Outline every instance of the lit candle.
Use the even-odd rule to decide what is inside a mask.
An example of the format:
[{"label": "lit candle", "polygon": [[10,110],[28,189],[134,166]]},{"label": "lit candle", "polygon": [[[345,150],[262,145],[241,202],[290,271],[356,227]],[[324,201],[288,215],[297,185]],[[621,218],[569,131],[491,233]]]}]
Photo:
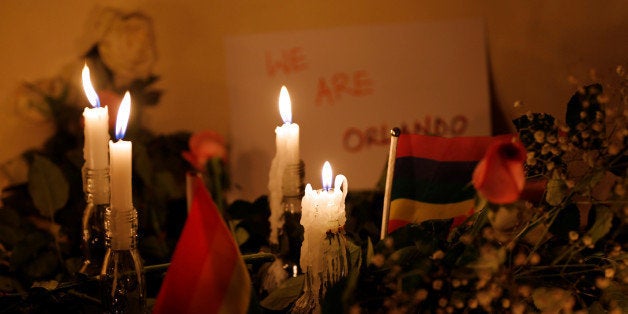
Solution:
[{"label": "lit candle", "polygon": [[348,189],[348,183],[346,177],[341,174],[337,175],[334,181],[334,186],[332,190],[332,172],[331,165],[326,161],[323,167],[322,174],[323,188],[319,190],[313,190],[311,184],[306,185],[305,192],[302,202],[302,214],[301,223],[304,228],[304,239],[301,252],[301,266],[303,270],[308,266],[312,266],[312,270],[322,269],[315,256],[310,256],[310,252],[317,254],[320,252],[321,244],[325,237],[327,231],[338,232],[338,229],[344,225],[346,221],[345,206],[345,200]]},{"label": "lit candle", "polygon": [[345,199],[348,187],[347,180],[345,176],[341,174],[337,175],[335,179],[333,189],[332,188],[332,169],[330,164],[327,160],[323,165],[322,174],[322,179],[323,189],[314,191],[309,183],[307,185],[304,200],[308,197],[311,207],[319,219],[312,222],[317,222],[324,231],[330,230],[335,231],[344,224],[346,220],[344,199]]},{"label": "lit candle", "polygon": [[291,100],[287,88],[283,85],[280,90],[279,101],[279,110],[284,124],[275,128],[276,138],[276,154],[272,162],[269,177],[269,204],[271,211],[270,223],[271,228],[270,243],[278,243],[277,235],[282,215],[282,209],[281,204],[283,197],[282,185],[286,166],[298,164],[300,160],[299,151],[299,125],[292,122]]},{"label": "lit candle", "polygon": [[276,127],[275,131],[276,133],[276,142],[277,150],[276,154],[285,160],[286,164],[295,164],[299,162],[299,128],[298,124],[292,122],[291,100],[287,88],[283,85],[280,90],[279,103],[279,108],[280,114],[284,123],[282,126]]},{"label": "lit candle", "polygon": [[109,141],[110,163],[110,187],[111,195],[110,199],[111,213],[111,247],[115,250],[130,249],[131,241],[131,223],[130,214],[133,210],[132,195],[132,142],[123,140],[126,130],[130,112],[131,100],[128,90],[124,95],[117,114],[115,132],[116,142]]},{"label": "lit candle", "polygon": [[107,107],[100,107],[100,102],[97,94],[92,85],[91,81],[89,68],[85,65],[82,71],[82,79],[84,91],[89,101],[93,108],[85,107],[83,114],[85,123],[84,130],[84,152],[85,166],[90,169],[104,169],[108,167],[108,150],[107,143],[109,139],[108,126],[108,111]]},{"label": "lit candle", "polygon": [[311,184],[307,183],[302,201],[302,211],[301,224],[304,228],[304,238],[301,248],[300,264],[302,269],[311,272],[312,284],[311,288],[314,295],[318,295],[320,287],[327,282],[334,283],[346,272],[346,255],[342,255],[342,251],[346,249],[341,241],[328,240],[327,231],[331,232],[337,237],[342,236],[338,229],[343,226],[346,220],[345,213],[345,201],[348,185],[345,175],[337,175],[332,190],[332,172],[330,164],[326,161],[322,169],[323,189],[313,190]]}]

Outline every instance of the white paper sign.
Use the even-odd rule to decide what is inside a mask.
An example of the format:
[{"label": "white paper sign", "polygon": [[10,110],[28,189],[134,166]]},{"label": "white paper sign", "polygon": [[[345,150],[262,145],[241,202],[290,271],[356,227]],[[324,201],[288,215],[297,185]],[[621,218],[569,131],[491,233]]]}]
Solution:
[{"label": "white paper sign", "polygon": [[275,150],[275,127],[283,123],[279,114],[278,99],[281,86],[286,84],[292,99],[293,122],[300,124],[300,155],[305,164],[306,183],[311,183],[315,189],[321,187],[321,168],[326,160],[330,161],[335,175],[341,173],[346,176],[353,190],[374,188],[386,165],[389,146],[390,129],[398,125],[409,132],[454,136],[489,135],[491,129],[484,31],[482,21],[474,19],[395,25],[378,25],[240,36],[226,39],[227,71],[231,113],[231,173],[236,197],[251,200],[268,193],[268,173]]}]

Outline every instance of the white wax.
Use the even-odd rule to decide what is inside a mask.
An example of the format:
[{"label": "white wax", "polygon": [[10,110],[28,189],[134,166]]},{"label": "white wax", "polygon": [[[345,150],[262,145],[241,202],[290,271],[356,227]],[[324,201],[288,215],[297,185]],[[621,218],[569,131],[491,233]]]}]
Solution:
[{"label": "white wax", "polygon": [[270,192],[269,197],[269,204],[271,211],[270,222],[271,228],[270,243],[278,243],[277,234],[277,229],[280,228],[282,212],[281,208],[281,204],[283,197],[282,184],[283,186],[283,176],[287,165],[298,164],[300,159],[299,152],[299,126],[295,123],[286,123],[283,125],[275,128],[276,138],[276,154],[271,164],[268,187]]},{"label": "white wax", "polygon": [[299,125],[295,123],[286,123],[281,126],[275,128],[276,135],[276,142],[277,156],[280,156],[284,160],[286,164],[295,164],[299,162]]},{"label": "white wax", "polygon": [[105,107],[91,108],[85,108],[83,114],[85,123],[84,130],[84,157],[86,167],[92,169],[104,169],[108,167],[109,163],[108,148],[107,143],[109,139],[108,124],[109,126],[108,110],[106,106]]},{"label": "white wax", "polygon": [[130,141],[118,140],[117,142],[109,141],[110,159],[110,188],[111,224],[110,228],[111,232],[112,249],[129,249],[131,244],[131,214],[133,209],[132,198],[132,144]]},{"label": "white wax", "polygon": [[[327,230],[338,234],[339,228],[343,226],[346,220],[345,213],[345,200],[348,186],[346,178],[342,175],[337,175],[335,181],[335,188],[328,190],[313,190],[309,183],[306,185],[305,192],[302,202],[302,212],[301,223],[304,228],[304,238],[301,249],[301,256],[300,260],[301,268],[312,272],[312,291],[317,295],[320,288],[330,279],[334,282],[343,274],[339,262],[330,262],[341,257],[332,255],[342,253],[342,248],[335,252],[325,253],[329,248],[335,246],[334,242],[327,239]],[[327,270],[329,277],[324,274],[326,267],[332,267]],[[343,254],[342,259],[347,258]],[[324,256],[331,253],[331,255]]]},{"label": "white wax", "polygon": [[338,229],[344,225],[346,221],[345,206],[345,201],[348,185],[345,175],[337,175],[335,179],[335,188],[327,191],[323,190],[313,190],[309,182],[306,186],[305,192],[302,202],[302,211],[301,224],[304,228],[304,239],[301,251],[301,268],[305,270],[307,266],[311,266],[314,273],[323,269],[318,255],[320,251],[322,242],[325,238],[327,231],[338,232]]}]

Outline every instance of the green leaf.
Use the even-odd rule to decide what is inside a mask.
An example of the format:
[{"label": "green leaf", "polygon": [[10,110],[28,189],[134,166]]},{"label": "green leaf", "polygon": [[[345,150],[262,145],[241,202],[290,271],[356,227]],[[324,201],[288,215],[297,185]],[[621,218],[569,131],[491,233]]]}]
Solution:
[{"label": "green leaf", "polygon": [[546,200],[550,205],[555,206],[559,205],[565,197],[566,187],[565,182],[561,179],[550,179],[547,184]]},{"label": "green leaf", "polygon": [[10,293],[16,291],[21,292],[24,290],[23,289],[19,282],[15,279],[11,277],[4,276],[0,276],[0,291],[2,292],[6,292]]},{"label": "green leaf", "polygon": [[0,207],[0,243],[7,244],[11,247],[15,246],[26,234],[26,231],[20,227],[21,219],[19,215],[15,209],[7,207]]},{"label": "green leaf", "polygon": [[33,201],[34,205],[38,210],[42,216],[48,217],[52,217],[57,210],[63,207],[67,203],[69,196],[69,185],[60,168],[48,159],[40,155],[34,155],[33,161],[29,170],[28,179],[29,179],[28,186],[29,193]]},{"label": "green leaf", "polygon": [[53,274],[57,267],[59,263],[57,256],[53,251],[48,250],[39,255],[34,259],[25,265],[24,270],[27,275],[31,278],[37,279],[47,277]]},{"label": "green leaf", "polygon": [[349,259],[348,257],[349,264],[349,268],[352,269],[358,269],[358,271],[361,266],[362,260],[362,252],[361,247],[355,244],[350,240],[347,239],[346,242],[347,250],[349,254]]},{"label": "green leaf", "polygon": [[595,206],[595,221],[592,227],[588,230],[587,234],[591,237],[593,244],[606,235],[610,230],[612,226],[613,213],[608,207],[602,206]]},{"label": "green leaf", "polygon": [[[354,294],[357,287],[362,263],[362,252],[361,247],[357,246],[351,241],[347,239],[347,250],[349,253],[349,269],[346,281],[346,286],[343,291],[342,296],[342,300],[344,304],[347,304]],[[372,254],[372,244],[369,237],[368,243]]]},{"label": "green leaf", "polygon": [[367,245],[366,263],[369,264],[370,264],[373,258],[374,254],[374,248],[370,237],[368,237],[367,244]]},{"label": "green leaf", "polygon": [[292,303],[301,295],[304,283],[305,275],[300,275],[300,276],[288,278],[278,287],[268,295],[265,299],[260,302],[260,305],[266,309],[270,310],[279,311],[286,309]]},{"label": "green leaf", "polygon": [[11,256],[11,269],[15,270],[19,268],[36,256],[41,249],[45,247],[50,243],[50,239],[43,234],[39,232],[32,232],[27,234],[25,238],[16,245],[13,250]]}]

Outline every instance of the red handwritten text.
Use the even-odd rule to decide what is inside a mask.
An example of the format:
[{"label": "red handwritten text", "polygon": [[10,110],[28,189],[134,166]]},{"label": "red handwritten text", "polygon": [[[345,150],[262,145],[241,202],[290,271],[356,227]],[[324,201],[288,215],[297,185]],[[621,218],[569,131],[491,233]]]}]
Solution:
[{"label": "red handwritten text", "polygon": [[[429,115],[424,117],[423,121],[415,120],[413,124],[401,123],[400,127],[403,133],[410,133],[443,136],[461,136],[466,133],[468,126],[468,119],[462,115],[456,115],[448,120],[438,117],[433,118]],[[370,126],[363,129],[352,127],[345,130],[342,139],[343,148],[350,153],[356,153],[374,146],[385,146],[389,145],[390,137],[390,127],[385,124],[378,126]]]},{"label": "red handwritten text", "polygon": [[343,94],[355,97],[359,97],[369,95],[373,93],[373,81],[367,71],[361,70],[357,70],[352,73],[340,72],[334,73],[330,78],[320,77],[318,81],[317,92],[315,101],[316,105],[320,106],[326,103],[332,105],[334,105],[336,101],[341,99]]},{"label": "red handwritten text", "polygon": [[265,55],[266,59],[266,68],[268,76],[272,77],[280,71],[287,75],[303,71],[307,69],[308,65],[306,61],[306,56],[302,47],[293,47],[293,48],[282,50],[278,53],[278,56],[274,56],[272,52],[266,51]]}]

